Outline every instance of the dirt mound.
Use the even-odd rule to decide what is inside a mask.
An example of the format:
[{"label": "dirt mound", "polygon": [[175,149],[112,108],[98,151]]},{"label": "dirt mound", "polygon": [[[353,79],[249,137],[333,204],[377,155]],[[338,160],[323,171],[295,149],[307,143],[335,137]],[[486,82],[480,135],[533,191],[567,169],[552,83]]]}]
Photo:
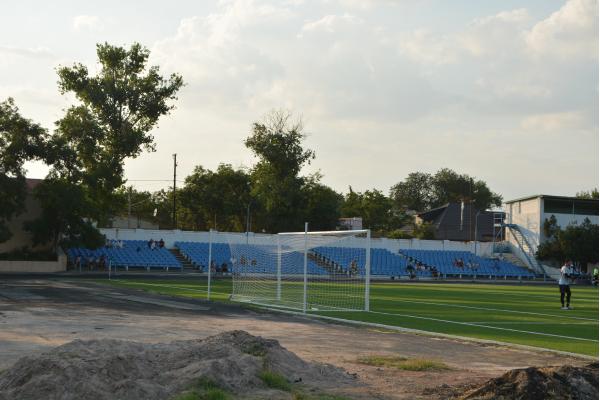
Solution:
[{"label": "dirt mound", "polygon": [[579,400],[598,399],[598,364],[597,362],[584,367],[565,366],[540,368],[532,367],[528,368],[511,370],[500,377],[490,380],[482,386],[466,393],[460,398],[465,400],[504,399],[526,400],[531,399],[560,399]]},{"label": "dirt mound", "polygon": [[[56,348],[39,356],[22,358],[10,369],[0,373],[0,399],[45,399],[49,400],[92,399],[98,400],[107,399],[170,399],[194,386],[199,380],[213,382],[217,386],[239,397],[252,398],[253,393],[261,393],[261,397],[270,390],[259,376],[266,370],[282,376],[290,383],[305,387],[336,388],[351,385],[354,379],[341,369],[329,365],[306,362],[284,348],[276,341],[253,336],[243,331],[231,331],[200,340],[179,341],[163,344],[145,344],[125,341],[109,340],[74,341]],[[277,392],[272,395],[268,398],[277,398]]]}]

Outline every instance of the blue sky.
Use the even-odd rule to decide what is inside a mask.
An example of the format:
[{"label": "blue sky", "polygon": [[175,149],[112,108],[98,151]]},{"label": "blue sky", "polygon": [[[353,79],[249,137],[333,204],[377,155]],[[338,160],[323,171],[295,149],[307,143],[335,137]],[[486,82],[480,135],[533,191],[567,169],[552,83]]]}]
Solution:
[{"label": "blue sky", "polygon": [[[228,1],[152,1],[143,3],[123,1],[84,2],[68,1],[44,2],[23,1],[4,4],[0,22],[0,98],[14,97],[23,114],[51,128],[72,100],[58,94],[55,67],[79,61],[95,69],[95,44],[102,41],[123,45],[138,41],[152,50],[152,61],[166,73],[180,72],[186,82],[173,113],[162,119],[155,133],[158,151],[127,162],[126,174],[129,179],[170,179],[171,153],[178,153],[181,178],[198,165],[214,168],[221,162],[250,166],[255,162],[242,142],[249,134],[251,124],[273,108],[287,108],[303,116],[308,136],[305,144],[315,150],[318,158],[304,172],[322,171],[324,182],[338,190],[379,188],[384,191],[413,171],[433,172],[445,166],[481,178],[507,199],[535,193],[566,195],[598,186],[598,2],[590,0],[499,1],[385,0],[291,0],[285,1],[234,0]],[[30,164],[29,176],[41,177],[46,173],[42,165]],[[135,183],[137,187],[155,190],[167,185],[161,182]]]}]

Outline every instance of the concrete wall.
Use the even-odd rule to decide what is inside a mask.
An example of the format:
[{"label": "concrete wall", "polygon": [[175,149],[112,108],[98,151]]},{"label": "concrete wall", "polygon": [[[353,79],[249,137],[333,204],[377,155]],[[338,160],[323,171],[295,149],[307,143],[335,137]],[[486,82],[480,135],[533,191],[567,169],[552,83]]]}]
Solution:
[{"label": "concrete wall", "polygon": [[66,255],[64,253],[59,255],[57,261],[0,261],[0,273],[50,273],[66,271],[67,261]]},{"label": "concrete wall", "polygon": [[[508,204],[505,205],[505,211],[507,214],[507,223],[518,224],[535,251],[540,241],[540,234],[543,220],[541,219],[542,209],[542,198],[538,197]],[[507,234],[506,240],[518,247],[518,244],[510,234]]]},{"label": "concrete wall", "polygon": [[[484,257],[492,256],[492,242],[459,242],[439,240],[397,239],[378,238],[371,240],[371,247],[387,249],[393,253],[397,253],[401,249],[445,250],[452,251],[468,251]],[[129,229],[104,228],[99,230],[109,239],[122,240],[142,240],[146,241],[150,239],[158,240],[163,239],[166,247],[173,248],[176,241],[195,242],[209,242],[209,232],[201,231],[163,230]],[[227,243],[231,242],[236,243],[267,244],[275,245],[277,241],[276,235],[250,233],[247,237],[245,233],[212,232],[213,242]],[[283,239],[287,245],[303,247],[303,235]],[[349,247],[362,246],[362,238],[355,238],[344,242],[336,243],[336,246],[345,246]],[[329,239],[323,239],[321,245],[326,246]],[[319,245],[314,238],[310,245]],[[337,241],[337,238],[333,237],[330,242]]]}]

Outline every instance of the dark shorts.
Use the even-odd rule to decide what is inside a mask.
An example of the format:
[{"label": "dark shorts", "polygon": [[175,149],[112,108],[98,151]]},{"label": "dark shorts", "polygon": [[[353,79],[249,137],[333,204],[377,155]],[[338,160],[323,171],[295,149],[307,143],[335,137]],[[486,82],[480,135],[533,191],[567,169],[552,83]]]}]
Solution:
[{"label": "dark shorts", "polygon": [[560,293],[562,294],[568,292],[570,292],[570,286],[568,285],[559,285]]}]

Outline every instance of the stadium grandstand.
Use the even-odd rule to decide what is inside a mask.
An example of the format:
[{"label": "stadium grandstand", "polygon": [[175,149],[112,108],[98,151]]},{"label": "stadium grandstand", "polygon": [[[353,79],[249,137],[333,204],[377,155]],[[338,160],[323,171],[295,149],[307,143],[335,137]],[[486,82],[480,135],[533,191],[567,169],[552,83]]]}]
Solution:
[{"label": "stadium grandstand", "polygon": [[[430,279],[434,278],[503,279],[531,279],[536,276],[532,271],[524,267],[500,258],[483,257],[467,251],[418,249],[400,248],[395,251],[385,248],[370,248],[371,276],[375,279]],[[75,259],[80,256],[80,266],[89,270],[91,260],[97,260],[101,257],[107,257],[112,267],[128,270],[132,268],[143,269],[183,270],[184,263],[197,272],[207,272],[209,263],[213,266],[213,272],[231,272],[233,268],[232,257],[229,244],[225,242],[191,241],[175,241],[171,249],[157,247],[152,250],[148,244],[149,240],[122,240],[123,246],[105,246],[94,250],[81,248],[73,248],[66,250],[71,265],[76,265]],[[309,252],[307,269],[309,275],[327,275],[333,273],[350,273],[352,262],[359,266],[359,275],[364,274],[365,250],[348,247],[316,247]],[[274,252],[273,245],[263,244],[241,245],[246,256],[244,260],[238,260],[244,267],[247,272],[260,273],[267,273]],[[298,266],[293,270],[287,270],[288,274],[303,274],[301,254],[293,251],[283,256],[301,258],[287,264]]]}]

